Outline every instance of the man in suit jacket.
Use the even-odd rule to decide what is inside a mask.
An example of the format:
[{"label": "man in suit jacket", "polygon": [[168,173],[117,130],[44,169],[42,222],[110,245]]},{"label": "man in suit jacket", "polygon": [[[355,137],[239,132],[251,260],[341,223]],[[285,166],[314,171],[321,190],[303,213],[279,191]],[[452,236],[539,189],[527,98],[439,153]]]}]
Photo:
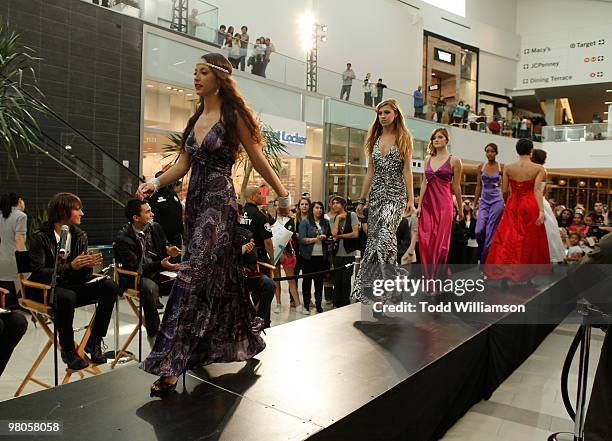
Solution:
[{"label": "man in suit jacket", "polygon": [[[125,212],[128,223],[122,227],[117,236],[114,245],[116,262],[124,269],[140,273],[140,298],[145,318],[145,327],[149,338],[153,339],[159,330],[160,322],[157,310],[160,294],[169,293],[172,286],[171,280],[160,275],[161,271],[177,271],[180,264],[172,264],[169,259],[180,255],[180,250],[175,246],[169,245],[163,230],[161,226],[153,221],[154,216],[148,203],[137,199],[131,199],[126,203]],[[125,277],[120,280],[121,287],[125,290],[131,281]]]}]

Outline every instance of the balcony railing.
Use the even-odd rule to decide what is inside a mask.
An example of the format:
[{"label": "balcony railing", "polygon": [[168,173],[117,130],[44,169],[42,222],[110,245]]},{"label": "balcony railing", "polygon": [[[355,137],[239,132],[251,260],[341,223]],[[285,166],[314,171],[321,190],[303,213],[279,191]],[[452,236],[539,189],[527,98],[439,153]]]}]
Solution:
[{"label": "balcony railing", "polygon": [[612,139],[612,127],[607,123],[592,123],[590,124],[559,125],[543,127],[542,135],[545,142],[570,142],[574,141],[581,142],[587,141],[606,140]]}]

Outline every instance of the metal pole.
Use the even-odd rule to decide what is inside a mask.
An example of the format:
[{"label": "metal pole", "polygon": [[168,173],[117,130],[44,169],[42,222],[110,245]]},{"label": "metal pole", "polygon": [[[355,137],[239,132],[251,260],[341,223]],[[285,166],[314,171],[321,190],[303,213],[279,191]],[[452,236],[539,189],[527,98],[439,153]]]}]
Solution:
[{"label": "metal pole", "polygon": [[588,370],[590,349],[591,327],[586,323],[587,319],[587,314],[583,318],[582,328],[583,332],[580,350],[580,359],[577,391],[576,414],[574,428],[574,441],[584,441],[584,430],[585,410],[587,391]]}]

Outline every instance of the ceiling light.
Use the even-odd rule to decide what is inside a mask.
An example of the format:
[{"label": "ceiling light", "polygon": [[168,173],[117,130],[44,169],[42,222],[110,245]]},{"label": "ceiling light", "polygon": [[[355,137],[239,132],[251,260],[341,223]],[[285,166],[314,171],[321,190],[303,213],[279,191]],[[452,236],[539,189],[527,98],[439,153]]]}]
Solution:
[{"label": "ceiling light", "polygon": [[612,92],[612,89],[607,89],[606,92]]},{"label": "ceiling light", "polygon": [[612,101],[608,101],[604,102],[604,104],[608,105],[612,104]]},{"label": "ceiling light", "polygon": [[66,145],[64,146],[65,150],[70,150],[73,148],[69,145]]},{"label": "ceiling light", "polygon": [[608,111],[606,111],[604,112],[602,113],[606,115],[608,114]]},{"label": "ceiling light", "polygon": [[147,84],[146,87],[151,88],[155,87],[153,86],[155,85]]},{"label": "ceiling light", "polygon": [[170,90],[173,88],[171,86],[167,86],[166,89]]},{"label": "ceiling light", "polygon": [[434,76],[436,75],[433,71],[431,75]]},{"label": "ceiling light", "polygon": [[193,94],[192,93],[188,93],[188,94],[185,95],[187,96],[192,96]]},{"label": "ceiling light", "polygon": [[177,89],[179,90],[177,91],[182,93],[183,91],[183,89]]}]

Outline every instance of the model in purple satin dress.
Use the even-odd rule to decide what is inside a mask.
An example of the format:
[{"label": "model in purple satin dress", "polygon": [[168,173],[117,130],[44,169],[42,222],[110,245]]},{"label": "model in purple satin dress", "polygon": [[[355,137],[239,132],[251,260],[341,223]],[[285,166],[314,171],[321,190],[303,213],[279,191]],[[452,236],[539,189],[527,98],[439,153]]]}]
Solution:
[{"label": "model in purple satin dress", "polygon": [[501,182],[502,176],[500,171],[496,170],[493,175],[489,175],[483,170],[480,177],[482,184],[482,189],[479,201],[476,229],[476,238],[481,249],[481,263],[485,262],[498,224],[504,210],[504,202],[501,190]]},{"label": "model in purple satin dress", "polygon": [[423,275],[429,279],[438,277],[441,270],[447,266],[454,210],[451,188],[453,173],[451,165],[451,154],[445,163],[436,170],[433,170],[428,159],[425,169],[425,177],[427,185],[425,193],[421,199],[421,213],[418,224],[419,249]]}]

